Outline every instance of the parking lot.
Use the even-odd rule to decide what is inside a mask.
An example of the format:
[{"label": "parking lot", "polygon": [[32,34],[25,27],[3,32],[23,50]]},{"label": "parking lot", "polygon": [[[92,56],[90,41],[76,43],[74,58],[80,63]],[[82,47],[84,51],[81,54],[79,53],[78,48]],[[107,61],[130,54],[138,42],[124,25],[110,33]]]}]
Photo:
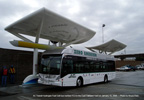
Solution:
[{"label": "parking lot", "polygon": [[140,70],[142,71],[119,72],[116,72],[117,75],[115,79],[105,84],[106,83],[97,83],[89,85],[84,86],[79,88],[75,87],[64,87],[66,88],[51,86],[38,85],[28,86],[20,86],[22,85],[16,86],[4,87],[0,87],[0,100],[11,100],[9,99],[16,100],[56,100],[59,98],[64,99],[62,100],[67,100],[67,99],[71,100],[75,99],[76,100],[97,100],[95,99],[102,100],[138,100],[144,100],[144,71]]}]

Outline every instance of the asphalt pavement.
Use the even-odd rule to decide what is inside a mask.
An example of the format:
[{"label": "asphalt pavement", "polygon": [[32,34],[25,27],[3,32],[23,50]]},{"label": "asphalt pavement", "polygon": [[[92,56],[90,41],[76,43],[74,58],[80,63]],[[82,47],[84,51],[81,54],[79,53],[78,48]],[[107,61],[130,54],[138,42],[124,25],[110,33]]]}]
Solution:
[{"label": "asphalt pavement", "polygon": [[73,100],[144,100],[144,72],[143,70],[141,71],[122,72],[116,72],[116,74],[117,74],[115,79],[105,84],[106,83],[98,83],[92,84],[77,88],[78,87],[64,87],[66,88],[60,87],[51,86],[39,85],[39,84],[28,86],[17,85],[5,87],[0,87],[0,100],[55,100],[59,99],[68,100],[66,99]]}]

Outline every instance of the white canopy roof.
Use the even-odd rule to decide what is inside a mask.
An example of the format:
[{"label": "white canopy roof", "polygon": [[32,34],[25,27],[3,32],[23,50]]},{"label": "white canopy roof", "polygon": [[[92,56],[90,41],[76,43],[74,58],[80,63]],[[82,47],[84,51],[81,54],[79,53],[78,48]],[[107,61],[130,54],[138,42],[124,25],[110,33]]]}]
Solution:
[{"label": "white canopy roof", "polygon": [[[48,10],[44,8],[41,9],[19,20],[5,28],[5,30],[6,30],[11,33],[19,37],[23,37],[19,34],[23,34],[32,36],[36,37],[40,33],[38,32],[41,26],[41,31],[40,38],[47,39],[53,41],[64,43],[71,43],[76,44],[85,42],[92,38],[95,34],[95,32],[89,29],[74,22],[59,15]],[[25,39],[26,41],[26,38]]]},{"label": "white canopy roof", "polygon": [[113,40],[110,41],[98,46],[90,47],[85,47],[87,48],[92,51],[93,51],[93,49],[99,50],[101,52],[110,52],[110,54],[115,53],[113,52],[119,51],[125,48],[126,46],[126,45],[113,39]]}]

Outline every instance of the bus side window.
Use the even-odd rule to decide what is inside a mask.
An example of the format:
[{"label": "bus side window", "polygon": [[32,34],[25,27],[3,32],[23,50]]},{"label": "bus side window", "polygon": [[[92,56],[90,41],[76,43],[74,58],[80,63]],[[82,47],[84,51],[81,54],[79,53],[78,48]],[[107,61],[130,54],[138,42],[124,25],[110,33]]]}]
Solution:
[{"label": "bus side window", "polygon": [[94,72],[95,68],[95,63],[96,62],[92,61],[90,63],[90,72]]},{"label": "bus side window", "polygon": [[74,61],[74,73],[83,73],[84,71],[84,59],[81,57],[77,57],[77,59],[73,59]]},{"label": "bus side window", "polygon": [[80,72],[80,69],[79,64],[77,64],[75,65],[76,71],[76,72]]},{"label": "bus side window", "polygon": [[99,71],[101,71],[102,63],[103,62],[99,62]]},{"label": "bus side window", "polygon": [[89,68],[90,70],[89,66],[89,62],[87,60],[84,65],[85,65],[85,72],[89,72]]},{"label": "bus side window", "polygon": [[69,74],[73,72],[73,61],[70,59],[63,59],[62,68],[62,72],[61,70],[62,74],[61,72],[62,76]]},{"label": "bus side window", "polygon": [[106,71],[106,62],[104,62],[100,61],[100,71],[102,72]]},{"label": "bus side window", "polygon": [[108,61],[108,70],[111,71],[115,71],[115,62],[113,61]]},{"label": "bus side window", "polygon": [[100,68],[99,62],[97,62],[96,61],[94,70],[97,72],[99,71],[99,66]]}]

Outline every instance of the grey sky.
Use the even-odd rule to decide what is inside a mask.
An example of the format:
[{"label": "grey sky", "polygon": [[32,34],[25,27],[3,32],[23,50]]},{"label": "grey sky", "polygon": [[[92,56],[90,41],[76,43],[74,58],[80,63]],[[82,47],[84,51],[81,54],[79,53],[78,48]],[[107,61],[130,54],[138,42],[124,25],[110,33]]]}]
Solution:
[{"label": "grey sky", "polygon": [[[84,49],[85,46],[91,46],[100,45],[102,42],[102,24],[105,24],[104,31],[104,41],[106,42],[112,40],[110,39],[115,39],[127,45],[126,50],[127,54],[134,53],[143,53],[144,51],[144,9],[144,0],[0,0],[0,40],[1,40],[0,44],[0,48],[1,48],[24,49],[22,48],[14,47],[8,42],[14,40],[19,40],[18,38],[9,33],[4,30],[5,27],[23,17],[43,7],[45,7],[50,10],[63,16],[84,26],[96,31],[96,35],[90,40],[89,41],[79,45],[72,45],[76,48],[80,48]],[[124,51],[123,50],[115,54],[119,54],[124,53]]]}]

